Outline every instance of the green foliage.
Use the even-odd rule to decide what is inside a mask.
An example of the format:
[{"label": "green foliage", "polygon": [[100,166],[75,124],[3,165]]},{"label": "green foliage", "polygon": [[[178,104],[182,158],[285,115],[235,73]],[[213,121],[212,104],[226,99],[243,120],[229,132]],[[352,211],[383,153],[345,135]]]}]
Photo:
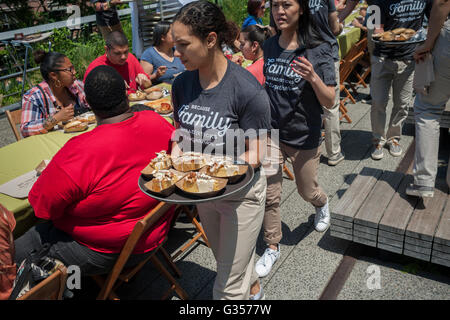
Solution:
[{"label": "green foliage", "polygon": [[[242,26],[243,22],[248,15],[247,10],[247,0],[218,0],[217,3],[222,9],[227,19],[235,22],[238,26]],[[262,20],[264,25],[268,25],[270,21],[270,16],[269,11],[267,8],[265,15]],[[216,1],[211,1],[214,2]]]}]

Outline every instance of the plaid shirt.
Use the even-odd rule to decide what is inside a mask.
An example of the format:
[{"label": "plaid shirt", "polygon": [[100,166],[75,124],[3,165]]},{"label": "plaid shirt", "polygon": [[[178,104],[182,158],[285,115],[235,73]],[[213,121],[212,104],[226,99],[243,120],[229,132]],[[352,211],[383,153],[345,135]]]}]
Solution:
[{"label": "plaid shirt", "polygon": [[[39,84],[45,93],[45,98],[40,89],[36,86],[25,93],[22,99],[22,112],[20,129],[23,137],[27,137],[33,135],[41,134],[49,132],[43,127],[44,120],[59,111],[56,108],[56,99],[46,81],[44,81]],[[77,100],[75,107],[75,113],[77,113],[77,109],[82,108],[90,108],[86,100],[84,89],[84,84],[77,79],[70,88],[69,86],[69,90]],[[48,111],[46,108],[46,100],[47,101]]]}]

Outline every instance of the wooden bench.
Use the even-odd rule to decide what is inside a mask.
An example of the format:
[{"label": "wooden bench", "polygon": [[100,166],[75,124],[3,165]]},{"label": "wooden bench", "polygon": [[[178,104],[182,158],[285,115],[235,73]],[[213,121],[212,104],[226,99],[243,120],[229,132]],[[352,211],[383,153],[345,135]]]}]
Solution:
[{"label": "wooden bench", "polygon": [[[441,118],[440,123],[441,128],[446,128],[450,129],[450,100],[446,103],[446,107],[443,113]],[[414,109],[412,105],[408,107],[407,106],[408,115],[405,121],[407,123],[415,124],[414,113]]]},{"label": "wooden bench", "polygon": [[448,186],[441,180],[437,180],[434,197],[422,199],[405,195],[406,186],[413,181],[413,177],[407,174],[365,167],[355,179],[343,196],[332,209],[330,232],[332,236],[345,239],[359,243],[450,267],[450,198]]}]

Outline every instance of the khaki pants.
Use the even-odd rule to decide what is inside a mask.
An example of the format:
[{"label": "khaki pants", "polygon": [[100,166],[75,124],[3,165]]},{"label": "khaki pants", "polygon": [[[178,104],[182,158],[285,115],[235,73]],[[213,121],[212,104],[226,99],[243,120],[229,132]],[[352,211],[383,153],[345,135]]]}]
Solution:
[{"label": "khaki pants", "polygon": [[123,29],[122,28],[121,23],[118,23],[118,24],[111,26],[98,26],[102,35],[103,39],[106,39],[107,35],[113,32],[114,31],[119,31],[123,33]]},{"label": "khaki pants", "polygon": [[197,205],[199,215],[217,263],[217,275],[214,283],[213,294],[213,300],[249,300],[251,285],[259,279],[254,267],[256,243],[261,227],[264,215],[264,206],[266,194],[266,179],[261,169],[255,174],[255,178],[245,193],[221,200],[212,202],[202,203]]},{"label": "khaki pants", "polygon": [[[431,83],[428,95],[417,93],[414,103],[415,126],[416,136],[416,145],[413,170],[414,176],[414,183],[419,186],[434,187],[438,166],[438,160],[440,125],[439,123],[447,102],[450,98],[450,20],[443,27],[432,52],[435,77],[435,81]],[[450,181],[450,170],[447,168],[447,181]]]},{"label": "khaki pants", "polygon": [[324,119],[325,135],[325,146],[328,159],[337,156],[341,151],[340,143],[341,141],[339,111],[340,94],[339,73],[340,61],[335,62],[336,85],[335,90],[335,104],[332,109],[330,109],[323,107],[324,114],[323,119]]},{"label": "khaki pants", "polygon": [[[402,126],[407,116],[407,107],[410,103],[412,99],[413,87],[414,61],[407,61],[393,60],[382,57],[371,56],[371,94],[372,98],[371,119],[372,131],[374,143],[380,143],[384,145],[388,140],[395,139],[399,140],[401,136]],[[393,103],[393,107],[387,131],[386,133],[386,120],[387,116],[386,111],[389,98],[389,91],[392,85]]]},{"label": "khaki pants", "polygon": [[[281,240],[282,236],[280,207],[283,177],[282,166],[285,160],[289,158],[292,163],[298,192],[303,199],[316,207],[321,207],[325,205],[327,201],[327,196],[318,185],[317,172],[319,167],[320,155],[320,150],[317,148],[310,150],[302,150],[293,148],[281,143],[278,149],[276,144],[269,140],[272,147],[268,149],[272,152],[268,156],[272,165],[278,163],[276,170],[272,170],[267,176],[266,206],[265,210],[263,226],[264,230],[264,241],[268,244],[278,244]],[[265,164],[264,168],[269,167],[268,160]]]}]

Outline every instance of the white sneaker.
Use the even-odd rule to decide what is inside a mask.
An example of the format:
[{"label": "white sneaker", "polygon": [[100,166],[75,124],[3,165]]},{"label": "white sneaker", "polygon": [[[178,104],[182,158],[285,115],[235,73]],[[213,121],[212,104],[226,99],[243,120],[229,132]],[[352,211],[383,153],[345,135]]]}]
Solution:
[{"label": "white sneaker", "polygon": [[315,230],[319,232],[323,232],[327,230],[330,225],[330,216],[328,202],[328,197],[327,200],[326,204],[322,207],[315,207],[316,211],[314,223],[315,227]]},{"label": "white sneaker", "polygon": [[274,250],[270,248],[266,248],[265,252],[264,253],[259,259],[256,264],[255,269],[256,273],[260,276],[258,277],[263,277],[267,276],[270,272],[275,262],[279,259],[280,255],[280,247],[278,243],[277,246],[277,250]]}]

